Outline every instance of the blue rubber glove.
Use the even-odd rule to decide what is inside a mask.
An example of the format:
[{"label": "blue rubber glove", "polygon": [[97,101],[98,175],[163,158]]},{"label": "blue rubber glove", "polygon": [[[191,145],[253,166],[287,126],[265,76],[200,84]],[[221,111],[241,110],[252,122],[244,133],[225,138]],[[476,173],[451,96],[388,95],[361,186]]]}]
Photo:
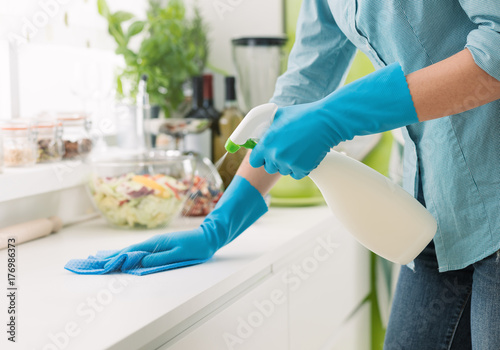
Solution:
[{"label": "blue rubber glove", "polygon": [[206,260],[213,256],[215,252],[233,240],[266,212],[268,208],[261,194],[244,178],[240,176],[236,176],[226,190],[214,209],[197,229],[190,231],[162,234],[124,249],[123,252],[140,251],[146,251],[154,253],[143,258],[142,267],[151,267],[189,260]]},{"label": "blue rubber glove", "polygon": [[272,174],[277,172],[298,179],[306,176],[317,167],[332,147],[343,141],[350,140],[357,135],[365,135],[382,132],[415,123],[419,121],[402,68],[397,62],[341,88],[322,99],[316,102],[279,108],[271,125],[252,152],[250,158],[250,164],[256,168],[263,166],[268,173]]},{"label": "blue rubber glove", "polygon": [[86,260],[74,260],[69,262],[65,268],[73,272],[83,274],[99,274],[118,271],[141,275],[204,262],[213,256],[216,251],[233,240],[269,210],[261,194],[244,178],[240,176],[235,176],[214,209],[196,230],[177,232],[157,235],[143,242],[130,246],[111,255],[98,253],[96,257],[91,257]]}]

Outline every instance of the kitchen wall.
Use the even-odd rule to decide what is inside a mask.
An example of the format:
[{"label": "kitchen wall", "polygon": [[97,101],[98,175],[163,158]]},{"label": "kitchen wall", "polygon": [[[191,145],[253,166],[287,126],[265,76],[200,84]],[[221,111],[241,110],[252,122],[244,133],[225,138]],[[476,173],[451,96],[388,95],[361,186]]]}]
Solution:
[{"label": "kitchen wall", "polygon": [[[115,45],[107,32],[107,22],[97,14],[96,0],[30,0],[18,1],[0,0],[0,52],[0,76],[8,77],[0,87],[0,118],[8,118],[12,113],[22,116],[31,116],[43,110],[76,110],[85,108],[98,111],[102,114],[111,113],[107,109],[113,100],[113,82],[114,70],[123,61],[113,53]],[[284,32],[282,0],[185,0],[188,9],[197,2],[210,28],[211,49],[209,63],[221,71],[234,74],[231,53],[230,38],[247,35],[280,35]],[[107,0],[112,11],[121,10],[132,12],[139,17],[144,17],[147,0]],[[222,77],[216,80],[216,91],[222,92]],[[222,104],[222,94],[217,94],[217,103]],[[13,56],[15,61],[8,65]],[[10,52],[6,51],[10,42]]]}]

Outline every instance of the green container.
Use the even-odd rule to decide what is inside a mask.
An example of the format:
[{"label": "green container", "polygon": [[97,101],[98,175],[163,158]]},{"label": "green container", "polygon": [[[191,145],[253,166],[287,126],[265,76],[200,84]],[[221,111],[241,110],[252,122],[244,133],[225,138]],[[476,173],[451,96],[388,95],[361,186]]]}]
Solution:
[{"label": "green container", "polygon": [[277,183],[270,192],[271,198],[271,206],[291,207],[292,206],[298,207],[303,206],[308,206],[321,205],[325,204],[323,197],[320,191],[314,183],[308,176],[300,180],[296,180],[289,176],[283,176]]}]

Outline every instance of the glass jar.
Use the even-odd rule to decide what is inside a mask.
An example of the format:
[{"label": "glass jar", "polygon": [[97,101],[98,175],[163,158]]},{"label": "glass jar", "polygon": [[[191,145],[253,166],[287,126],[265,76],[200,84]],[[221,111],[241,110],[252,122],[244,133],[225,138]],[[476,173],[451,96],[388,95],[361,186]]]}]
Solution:
[{"label": "glass jar", "polygon": [[64,152],[64,149],[62,139],[62,122],[47,120],[36,120],[34,124],[34,128],[36,131],[37,155],[36,163],[47,163],[61,160]]},{"label": "glass jar", "polygon": [[62,160],[77,159],[85,159],[87,155],[91,152],[93,143],[90,135],[91,123],[90,118],[83,114],[75,113],[65,113],[59,114],[57,120],[62,123],[62,140],[64,152],[62,156]]},{"label": "glass jar", "polygon": [[2,140],[4,167],[21,167],[34,165],[36,160],[36,132],[29,121],[15,120],[0,123],[0,132]]}]

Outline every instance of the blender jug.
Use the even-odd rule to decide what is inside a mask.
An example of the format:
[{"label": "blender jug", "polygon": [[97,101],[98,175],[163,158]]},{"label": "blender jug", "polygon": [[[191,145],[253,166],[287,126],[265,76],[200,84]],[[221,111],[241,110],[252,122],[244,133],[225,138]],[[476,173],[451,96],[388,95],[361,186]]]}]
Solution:
[{"label": "blender jug", "polygon": [[240,103],[241,108],[244,112],[248,112],[251,108],[268,102],[273,95],[277,78],[284,72],[286,61],[286,55],[283,48],[287,41],[284,37],[245,37],[232,40],[233,50],[233,59],[237,70],[239,94],[243,100]]}]

